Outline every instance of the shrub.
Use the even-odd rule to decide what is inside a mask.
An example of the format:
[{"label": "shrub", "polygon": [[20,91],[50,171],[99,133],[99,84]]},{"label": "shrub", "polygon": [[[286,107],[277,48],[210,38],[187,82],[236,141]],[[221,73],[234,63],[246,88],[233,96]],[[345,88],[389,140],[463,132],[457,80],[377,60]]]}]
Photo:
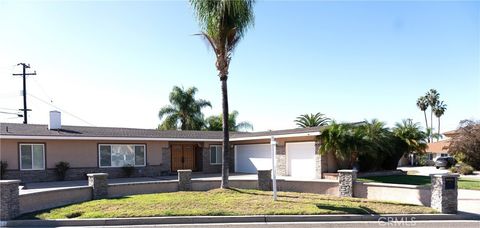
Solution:
[{"label": "shrub", "polygon": [[129,177],[133,174],[134,170],[134,166],[130,165],[126,165],[122,167],[123,170],[126,176]]},{"label": "shrub", "polygon": [[449,153],[461,158],[460,160],[465,163],[477,169],[480,169],[480,121],[470,120],[462,120],[459,127],[456,131],[456,134],[452,136],[451,143],[449,147]]},{"label": "shrub", "polygon": [[454,173],[458,173],[464,175],[468,175],[473,174],[474,170],[475,169],[471,166],[467,164],[463,163],[462,163],[457,164],[457,165],[450,168],[450,172]]},{"label": "shrub", "polygon": [[70,165],[69,163],[64,161],[60,161],[54,166],[56,167],[55,170],[57,174],[58,178],[58,179],[62,181],[65,180],[66,173],[69,168],[70,170]]},{"label": "shrub", "polygon": [[8,163],[5,161],[0,161],[0,179],[3,179],[3,175],[4,175],[8,166]]}]

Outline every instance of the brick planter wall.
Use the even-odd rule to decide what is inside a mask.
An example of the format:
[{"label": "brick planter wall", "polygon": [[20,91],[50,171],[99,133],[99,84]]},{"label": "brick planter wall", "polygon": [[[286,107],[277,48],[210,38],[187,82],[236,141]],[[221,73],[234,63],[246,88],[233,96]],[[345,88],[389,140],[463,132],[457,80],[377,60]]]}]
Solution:
[{"label": "brick planter wall", "polygon": [[[55,169],[48,169],[44,170],[23,171],[17,170],[8,170],[5,173],[4,179],[16,179],[20,180],[24,183],[35,182],[58,181],[58,177],[56,173]],[[93,167],[91,168],[70,168],[66,173],[65,180],[86,180],[87,178],[86,174],[91,173],[108,173],[110,178],[122,178],[127,177],[124,172],[122,168],[99,168]],[[168,166],[164,165],[160,165],[152,166],[148,165],[144,167],[135,167],[133,174],[129,177],[153,177],[157,176],[166,175],[170,173],[170,161],[167,162]]]}]

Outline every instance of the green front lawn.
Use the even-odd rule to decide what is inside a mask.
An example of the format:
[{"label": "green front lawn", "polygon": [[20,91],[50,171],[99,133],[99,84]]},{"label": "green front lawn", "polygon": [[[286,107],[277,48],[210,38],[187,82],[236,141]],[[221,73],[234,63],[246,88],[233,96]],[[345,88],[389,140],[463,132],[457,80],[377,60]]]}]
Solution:
[{"label": "green front lawn", "polygon": [[326,214],[366,214],[411,213],[437,213],[433,209],[421,206],[388,202],[382,202],[356,198],[342,198],[317,194],[285,192],[279,192],[277,202],[272,201],[271,192],[252,190],[236,189],[226,190],[216,189],[205,192],[180,192],[136,195],[113,199],[96,200],[67,206],[24,216],[21,219],[51,219],[74,218],[111,218],[136,217],[206,215],[299,215]]},{"label": "green front lawn", "polygon": [[[370,177],[358,178],[358,181],[367,182],[374,182],[387,183],[397,184],[420,185],[431,185],[431,179],[429,176],[411,175],[395,175],[393,176],[384,176]],[[480,190],[480,179],[468,178],[464,178],[460,178],[458,183],[459,189]]]}]

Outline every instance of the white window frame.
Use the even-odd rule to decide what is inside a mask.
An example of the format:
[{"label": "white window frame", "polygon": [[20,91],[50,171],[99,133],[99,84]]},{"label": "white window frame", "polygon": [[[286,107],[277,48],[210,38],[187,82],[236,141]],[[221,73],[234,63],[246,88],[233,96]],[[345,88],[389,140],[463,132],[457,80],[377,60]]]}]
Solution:
[{"label": "white window frame", "polygon": [[[210,165],[220,165],[222,164],[223,154],[223,150],[222,145],[210,145],[209,155]],[[220,148],[220,151],[221,157],[220,161],[216,161],[216,163],[212,163],[212,158],[211,160],[212,156],[212,147],[213,147],[217,148],[215,149],[215,153],[219,153],[218,148]],[[217,158],[217,156],[214,157]]]},{"label": "white window frame", "polygon": [[[98,166],[101,168],[121,168],[121,166],[102,166],[101,164],[101,160],[100,147],[103,146],[110,146],[117,145],[134,146],[141,146],[145,149],[143,150],[144,156],[144,161],[142,165],[138,165],[134,164],[134,168],[135,167],[145,167],[147,158],[146,155],[146,144],[128,144],[114,143],[112,144],[98,144]],[[112,160],[112,153],[109,154],[111,154],[110,159],[110,163]],[[134,159],[134,163],[135,163],[135,158]],[[135,154],[133,155],[135,156]]]},{"label": "white window frame", "polygon": [[[45,144],[41,143],[20,143],[19,146],[19,164],[20,170],[30,171],[33,170],[45,170],[46,161],[45,156],[46,153],[45,148]],[[24,169],[22,166],[22,149],[21,151],[22,146],[31,146],[32,164],[32,168],[29,169]],[[36,145],[41,145],[43,150],[43,167],[41,168],[33,168],[34,167],[33,162],[34,162],[33,155],[33,146]]]}]

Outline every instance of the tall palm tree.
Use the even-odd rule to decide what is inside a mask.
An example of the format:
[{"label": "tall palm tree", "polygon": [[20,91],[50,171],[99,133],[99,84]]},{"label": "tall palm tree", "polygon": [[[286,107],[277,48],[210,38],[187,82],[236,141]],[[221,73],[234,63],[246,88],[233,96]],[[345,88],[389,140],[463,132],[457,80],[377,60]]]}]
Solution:
[{"label": "tall palm tree", "polygon": [[302,128],[313,127],[323,126],[328,125],[331,120],[330,118],[325,117],[325,115],[319,112],[315,114],[305,114],[301,115],[294,120],[298,126]]},{"label": "tall palm tree", "polygon": [[222,121],[223,125],[223,148],[222,169],[222,175],[221,188],[228,188],[229,162],[230,155],[229,150],[229,123],[228,119],[229,115],[228,105],[227,82],[230,62],[234,51],[239,42],[246,32],[249,27],[253,25],[254,19],[254,15],[253,10],[254,0],[190,0],[190,3],[193,7],[202,30],[201,36],[206,39],[214,51],[216,58],[216,66],[221,83],[223,117]]},{"label": "tall palm tree", "polygon": [[[440,135],[440,117],[443,116],[447,108],[447,106],[448,105],[444,104],[444,101],[439,101],[435,107],[433,107],[433,110],[434,114],[437,118],[438,122],[438,129],[437,134]],[[437,137],[437,141],[439,140]]]},{"label": "tall palm tree", "polygon": [[[245,121],[239,122],[237,124],[237,119],[239,114],[238,111],[233,111],[233,112],[229,114],[229,131],[252,131],[254,126],[250,123]],[[206,119],[206,130],[213,131],[222,131],[222,118],[223,120],[222,114],[219,115],[211,116]]]},{"label": "tall palm tree", "polygon": [[[432,129],[433,127],[433,115],[434,111],[433,110],[435,106],[436,106],[439,101],[440,97],[440,94],[434,89],[430,89],[426,94],[425,96],[427,100],[429,107],[430,105],[431,114],[431,118],[430,123]],[[433,139],[430,140],[434,141],[433,140]],[[431,138],[431,136],[429,137]]]},{"label": "tall palm tree", "polygon": [[165,118],[162,123],[159,127],[160,130],[172,130],[180,128],[182,130],[201,130],[202,126],[204,125],[203,116],[201,109],[207,107],[211,107],[210,102],[202,99],[195,100],[195,95],[198,90],[197,88],[193,87],[186,89],[186,90],[177,86],[174,86],[169,96],[170,105],[167,105],[161,108],[158,115],[161,120],[164,116]]},{"label": "tall palm tree", "polygon": [[427,110],[429,106],[428,99],[427,100],[426,96],[422,96],[417,99],[417,103],[416,104],[419,109],[424,112],[425,124],[427,130],[428,128],[428,123],[427,119],[426,110]]}]

